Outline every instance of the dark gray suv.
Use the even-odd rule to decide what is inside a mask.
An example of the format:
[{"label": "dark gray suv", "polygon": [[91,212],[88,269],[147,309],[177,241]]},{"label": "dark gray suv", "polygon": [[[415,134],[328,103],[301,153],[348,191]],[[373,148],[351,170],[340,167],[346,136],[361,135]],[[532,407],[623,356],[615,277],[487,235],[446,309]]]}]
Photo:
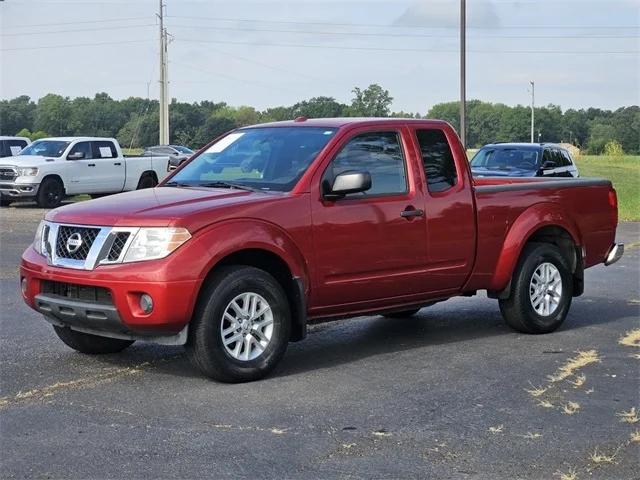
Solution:
[{"label": "dark gray suv", "polygon": [[481,177],[488,176],[502,176],[525,177],[545,176],[556,177],[579,177],[579,172],[569,152],[564,148],[556,144],[544,143],[496,143],[483,146],[474,156],[470,162],[473,175]]}]

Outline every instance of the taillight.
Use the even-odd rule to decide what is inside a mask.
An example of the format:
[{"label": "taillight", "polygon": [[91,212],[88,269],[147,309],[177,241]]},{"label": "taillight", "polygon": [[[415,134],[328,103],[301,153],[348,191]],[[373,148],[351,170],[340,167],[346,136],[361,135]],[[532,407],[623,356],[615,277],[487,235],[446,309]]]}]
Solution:
[{"label": "taillight", "polygon": [[610,188],[608,195],[609,204],[611,208],[613,218],[613,222],[616,226],[618,222],[618,205],[617,194],[614,188]]},{"label": "taillight", "polygon": [[608,197],[609,201],[609,205],[613,208],[617,208],[618,207],[617,196],[615,189],[612,188],[609,192]]}]

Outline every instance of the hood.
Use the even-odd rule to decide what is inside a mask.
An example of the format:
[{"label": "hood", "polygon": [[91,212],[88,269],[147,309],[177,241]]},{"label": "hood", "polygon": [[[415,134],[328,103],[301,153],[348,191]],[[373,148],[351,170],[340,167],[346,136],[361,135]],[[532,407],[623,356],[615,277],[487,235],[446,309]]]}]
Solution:
[{"label": "hood", "polygon": [[18,156],[6,157],[0,159],[0,164],[4,165],[24,167],[36,167],[43,164],[52,162],[56,160],[55,158],[51,157],[46,157],[38,155],[16,155]]},{"label": "hood", "polygon": [[472,167],[472,173],[474,177],[535,177],[537,172],[534,170],[523,170],[519,169],[507,170],[499,170],[489,169],[482,167]]},{"label": "hood", "polygon": [[51,211],[45,217],[47,221],[84,225],[111,226],[180,226],[189,229],[192,233],[214,222],[228,218],[251,216],[249,205],[261,205],[284,198],[286,194],[271,192],[267,193],[255,192],[233,189],[201,188],[155,187],[157,188],[139,190],[105,197],[89,201],[79,202],[61,207]]}]

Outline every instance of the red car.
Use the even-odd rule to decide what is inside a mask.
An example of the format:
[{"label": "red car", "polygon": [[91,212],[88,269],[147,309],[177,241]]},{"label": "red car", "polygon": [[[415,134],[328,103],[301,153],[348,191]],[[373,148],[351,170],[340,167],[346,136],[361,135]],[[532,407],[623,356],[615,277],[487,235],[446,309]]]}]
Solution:
[{"label": "red car", "polygon": [[118,352],[138,340],[185,345],[192,362],[211,378],[229,382],[254,380],[267,374],[282,358],[289,342],[304,339],[308,322],[377,313],[391,317],[410,315],[436,302],[485,290],[498,301],[505,321],[519,332],[542,333],[554,331],[565,319],[573,297],[584,293],[584,269],[601,263],[610,264],[621,258],[624,246],[614,243],[617,221],[617,196],[609,181],[596,179],[483,178],[472,180],[465,152],[452,127],[443,121],[396,119],[300,119],[237,129],[209,144],[157,187],[65,206],[49,212],[37,230],[35,241],[23,254],[20,275],[25,302],[52,323],[59,338],[74,350],[90,354]]}]

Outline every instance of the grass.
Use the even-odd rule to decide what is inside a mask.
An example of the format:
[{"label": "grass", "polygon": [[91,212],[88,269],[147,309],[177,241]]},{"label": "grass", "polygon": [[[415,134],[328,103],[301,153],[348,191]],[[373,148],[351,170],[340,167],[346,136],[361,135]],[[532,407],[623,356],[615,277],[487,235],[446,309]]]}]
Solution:
[{"label": "grass", "polygon": [[620,419],[621,422],[626,423],[633,424],[637,423],[640,419],[636,411],[635,407],[633,407],[628,411],[624,411],[616,414]]},{"label": "grass", "polygon": [[626,332],[624,336],[620,338],[618,343],[624,346],[636,347],[640,347],[640,329],[635,329],[628,332]]},{"label": "grass", "polygon": [[576,469],[572,468],[571,468],[566,472],[556,471],[553,476],[558,476],[560,480],[576,480],[578,479],[578,475]]},{"label": "grass", "polygon": [[550,382],[557,382],[565,379],[571,376],[580,369],[590,364],[600,362],[600,359],[596,350],[591,350],[587,351],[576,351],[577,355],[569,359],[565,364],[560,367],[554,375],[549,375],[548,378]]},{"label": "grass", "polygon": [[620,157],[608,156],[578,156],[575,161],[582,177],[603,177],[611,180],[617,192],[619,207],[619,220],[640,220],[640,156],[625,155]]}]

